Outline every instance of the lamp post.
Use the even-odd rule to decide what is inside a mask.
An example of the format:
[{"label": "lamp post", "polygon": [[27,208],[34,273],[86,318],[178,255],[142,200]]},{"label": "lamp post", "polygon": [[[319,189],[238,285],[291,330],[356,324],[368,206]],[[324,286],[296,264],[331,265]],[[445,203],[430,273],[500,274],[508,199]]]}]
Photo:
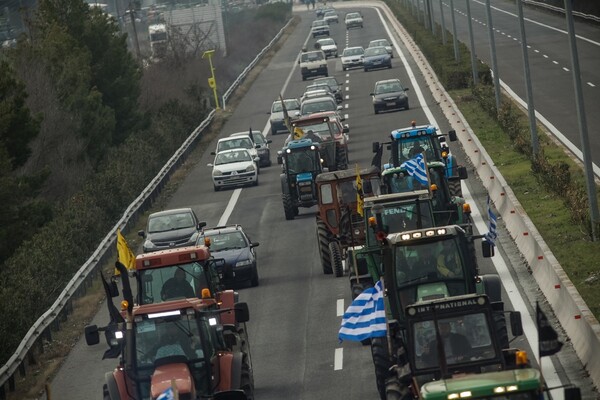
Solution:
[{"label": "lamp post", "polygon": [[211,77],[208,78],[208,83],[209,87],[213,90],[215,102],[216,109],[218,110],[220,109],[219,104],[217,93],[217,88],[215,76],[214,72],[215,70],[212,63],[212,57],[215,51],[216,50],[208,50],[203,53],[202,57],[203,59],[207,57],[208,57],[211,73]]}]

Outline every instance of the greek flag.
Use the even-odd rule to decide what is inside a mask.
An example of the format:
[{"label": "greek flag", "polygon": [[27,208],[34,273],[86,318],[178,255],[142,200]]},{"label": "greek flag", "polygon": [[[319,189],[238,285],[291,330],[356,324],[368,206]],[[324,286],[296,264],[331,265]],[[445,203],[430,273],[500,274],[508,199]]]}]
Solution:
[{"label": "greek flag", "polygon": [[386,334],[386,325],[384,305],[381,281],[378,281],[374,287],[366,289],[353,301],[344,314],[338,336],[341,341],[345,340],[354,341],[362,341],[369,338],[378,337],[384,337]]},{"label": "greek flag", "polygon": [[484,236],[487,241],[494,245],[497,237],[496,225],[497,217],[493,212],[491,208],[490,198],[488,194],[487,201],[488,224],[488,232]]},{"label": "greek flag", "polygon": [[164,391],[158,396],[156,400],[174,400],[175,398],[174,392],[172,388],[170,387]]},{"label": "greek flag", "polygon": [[417,179],[420,184],[424,185],[428,185],[428,178],[426,169],[423,155],[420,153],[414,158],[409,160],[402,163],[400,167],[406,169],[410,176],[412,176]]}]

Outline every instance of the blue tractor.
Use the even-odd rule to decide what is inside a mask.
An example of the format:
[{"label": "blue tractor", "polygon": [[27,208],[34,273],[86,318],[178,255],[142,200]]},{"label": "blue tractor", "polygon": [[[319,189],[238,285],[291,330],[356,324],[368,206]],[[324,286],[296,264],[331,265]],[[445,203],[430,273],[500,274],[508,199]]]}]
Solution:
[{"label": "blue tractor", "polygon": [[311,207],[317,204],[317,194],[315,180],[317,175],[323,172],[321,162],[320,147],[318,143],[314,142],[310,139],[291,140],[278,154],[278,163],[282,164],[283,171],[280,176],[282,189],[282,198],[285,216],[286,220],[292,220],[299,214],[299,207]]}]

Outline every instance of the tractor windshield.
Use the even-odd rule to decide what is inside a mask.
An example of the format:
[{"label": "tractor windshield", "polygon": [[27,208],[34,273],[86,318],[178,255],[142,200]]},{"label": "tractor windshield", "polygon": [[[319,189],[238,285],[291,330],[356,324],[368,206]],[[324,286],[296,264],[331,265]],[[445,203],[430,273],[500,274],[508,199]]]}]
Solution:
[{"label": "tractor windshield", "polygon": [[316,133],[320,135],[322,139],[326,140],[331,136],[330,129],[330,124],[327,122],[319,122],[313,124],[299,125],[303,132],[307,132],[311,130]]},{"label": "tractor windshield", "polygon": [[430,135],[425,135],[413,138],[401,140],[398,144],[398,158],[401,163],[413,158],[419,153],[423,153],[427,161],[438,161],[442,159],[439,150],[439,142],[436,148],[434,141],[434,136]]},{"label": "tractor windshield", "polygon": [[464,283],[466,266],[457,239],[450,237],[444,240],[430,241],[421,241],[406,243],[399,242],[394,248],[394,254],[396,277],[396,284],[400,293],[400,300],[403,308],[413,302],[466,294],[466,289]]},{"label": "tractor windshield", "polygon": [[[210,284],[218,279],[215,275],[211,277],[207,277],[204,269],[200,263],[196,262],[155,268],[144,269],[137,271],[140,302],[142,304],[147,304],[160,303],[178,298],[187,298],[200,297],[203,288],[209,288],[212,293],[214,289]],[[209,271],[213,272],[215,268],[209,267]]]},{"label": "tractor windshield", "polygon": [[415,357],[415,365],[417,369],[440,368],[440,359],[445,356],[446,365],[450,371],[458,365],[468,363],[472,361],[492,360],[498,357],[493,341],[488,320],[483,312],[446,318],[437,320],[437,331],[442,342],[438,344],[438,338],[436,334],[436,320],[417,321],[411,325],[413,341],[411,350]]},{"label": "tractor windshield", "polygon": [[186,310],[174,310],[151,314],[135,316],[135,359],[140,385],[141,399],[150,398],[150,378],[154,373],[155,369],[168,364],[181,363],[187,363],[195,383],[195,387],[205,394],[209,389],[210,366],[210,360],[216,352],[214,344],[216,340],[215,332],[204,318],[197,318],[196,313],[186,313]]},{"label": "tractor windshield", "polygon": [[[431,227],[435,225],[430,202],[422,200],[418,202],[410,202],[387,204],[382,204],[384,208],[381,216],[383,225],[383,230],[387,233],[396,233],[421,228]],[[367,229],[367,243],[370,245],[377,243],[373,229]],[[367,207],[365,211],[364,221],[368,221],[369,217],[374,216],[371,207]]]},{"label": "tractor windshield", "polygon": [[286,162],[286,167],[289,174],[296,174],[310,172],[308,173],[316,172],[320,171],[319,160],[315,151],[308,149],[306,150],[294,151],[287,153]]}]

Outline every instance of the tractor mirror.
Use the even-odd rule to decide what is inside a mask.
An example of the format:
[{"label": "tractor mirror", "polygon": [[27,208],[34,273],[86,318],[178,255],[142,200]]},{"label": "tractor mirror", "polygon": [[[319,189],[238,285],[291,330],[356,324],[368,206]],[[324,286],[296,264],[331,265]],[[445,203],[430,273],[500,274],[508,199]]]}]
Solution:
[{"label": "tractor mirror", "polygon": [[345,133],[349,133],[350,130],[349,125],[348,126],[347,124],[343,126],[342,132]]},{"label": "tractor mirror", "polygon": [[108,293],[112,299],[119,296],[119,290],[116,281],[111,279],[111,280],[108,284]]},{"label": "tractor mirror", "polygon": [[458,175],[461,181],[462,180],[466,180],[468,177],[468,173],[466,167],[462,166],[461,166],[457,168]]},{"label": "tractor mirror", "polygon": [[510,318],[511,334],[515,337],[523,335],[523,328],[522,324],[521,313],[517,311],[514,311],[510,313]]},{"label": "tractor mirror", "polygon": [[99,331],[97,325],[89,325],[84,328],[86,342],[88,346],[95,345],[99,343]]},{"label": "tractor mirror", "polygon": [[495,253],[494,248],[494,247],[491,243],[486,240],[482,240],[482,253],[484,258],[489,258],[493,257]]},{"label": "tractor mirror", "polygon": [[581,400],[581,391],[579,387],[568,387],[564,389],[564,399],[567,400]]},{"label": "tractor mirror", "polygon": [[380,143],[378,142],[373,142],[372,145],[372,151],[373,153],[377,153],[379,151],[380,147]]},{"label": "tractor mirror", "polygon": [[451,142],[457,141],[457,135],[455,130],[451,130],[448,132],[448,136]]},{"label": "tractor mirror", "polygon": [[249,309],[247,303],[243,302],[239,302],[241,303],[236,303],[234,307],[235,311],[236,322],[241,323],[249,321]]}]

